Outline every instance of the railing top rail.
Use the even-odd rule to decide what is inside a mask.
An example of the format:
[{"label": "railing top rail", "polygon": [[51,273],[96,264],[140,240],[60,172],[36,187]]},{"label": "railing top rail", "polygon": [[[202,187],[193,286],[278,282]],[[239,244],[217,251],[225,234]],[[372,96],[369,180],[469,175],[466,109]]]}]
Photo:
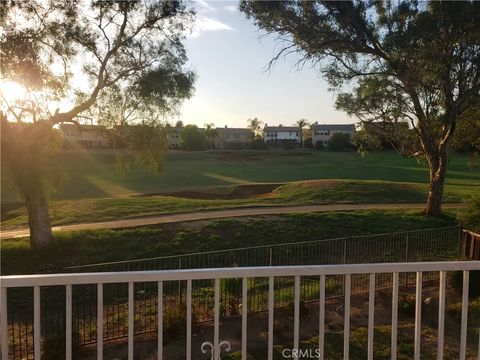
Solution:
[{"label": "railing top rail", "polygon": [[438,231],[444,230],[461,229],[459,226],[451,226],[449,227],[433,228],[395,232],[358,235],[353,236],[332,238],[309,240],[297,242],[279,243],[245,247],[224,249],[205,252],[198,252],[165,256],[148,258],[108,262],[79,265],[66,267],[64,268],[73,270],[98,266],[128,264],[132,264],[138,262],[150,261],[177,258],[183,258],[193,256],[216,254],[220,253],[268,248],[315,243],[336,241],[354,239],[362,239],[381,236],[403,235],[404,234],[419,233],[437,230]]},{"label": "railing top rail", "polygon": [[206,269],[168,270],[154,271],[86,273],[66,274],[24,275],[0,276],[0,284],[2,288],[19,287],[72,285],[88,284],[167,281],[190,280],[200,280],[222,278],[264,277],[336,275],[353,274],[409,272],[447,271],[468,270],[480,270],[480,261],[449,261],[445,262],[384,263],[370,264],[324,265],[266,267],[242,267]]}]

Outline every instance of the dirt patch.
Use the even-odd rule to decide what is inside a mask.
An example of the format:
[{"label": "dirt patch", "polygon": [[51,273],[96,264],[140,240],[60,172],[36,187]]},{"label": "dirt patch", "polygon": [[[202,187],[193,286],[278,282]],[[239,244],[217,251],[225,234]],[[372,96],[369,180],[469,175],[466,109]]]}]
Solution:
[{"label": "dirt patch", "polygon": [[189,191],[189,190],[175,192],[150,194],[138,195],[143,197],[150,196],[166,196],[189,199],[218,200],[247,199],[246,198],[264,197],[273,196],[272,191],[284,184],[269,184],[245,184],[239,185],[229,188],[225,192],[224,190],[215,192],[214,190],[198,191],[193,190]]},{"label": "dirt patch", "polygon": [[323,180],[309,180],[291,183],[291,186],[292,185],[298,188],[313,188],[332,187],[342,183],[342,181],[340,180],[325,180],[321,179]]}]

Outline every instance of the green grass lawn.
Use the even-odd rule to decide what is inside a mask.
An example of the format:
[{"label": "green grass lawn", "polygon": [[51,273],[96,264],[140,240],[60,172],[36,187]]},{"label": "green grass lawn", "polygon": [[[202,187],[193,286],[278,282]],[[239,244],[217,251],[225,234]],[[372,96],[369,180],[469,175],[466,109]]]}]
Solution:
[{"label": "green grass lawn", "polygon": [[423,216],[417,211],[370,211],[333,212],[240,218],[213,221],[206,223],[178,224],[111,230],[82,231],[69,233],[64,232],[54,233],[55,241],[43,249],[30,249],[28,238],[6,240],[2,240],[1,245],[2,274],[23,273],[35,273],[45,271],[60,271],[66,266],[135,259],[182,254],[297,241],[307,241],[320,239],[441,227],[457,225],[456,211],[447,212],[443,217],[437,218]]},{"label": "green grass lawn", "polygon": [[[179,212],[258,205],[287,205],[341,202],[364,203],[407,202],[422,202],[426,200],[428,171],[413,159],[405,159],[394,153],[373,153],[363,157],[353,152],[339,153],[312,151],[282,151],[277,153],[256,151],[234,152],[173,152],[167,154],[163,174],[156,176],[134,168],[125,174],[117,171],[115,154],[92,152],[62,153],[59,157],[59,167],[64,169],[61,185],[53,197],[51,208],[52,221],[55,225],[116,219]],[[480,169],[467,167],[467,156],[455,155],[450,161],[446,184],[445,201],[460,201],[474,193],[480,192]],[[260,183],[271,183],[280,184],[271,193],[241,198],[207,197],[203,199],[164,196],[165,193],[192,190],[221,195],[234,191],[235,187]],[[6,180],[2,182],[2,228],[6,229],[27,224],[27,218],[25,209]],[[139,195],[160,193],[164,195],[144,196]]]}]

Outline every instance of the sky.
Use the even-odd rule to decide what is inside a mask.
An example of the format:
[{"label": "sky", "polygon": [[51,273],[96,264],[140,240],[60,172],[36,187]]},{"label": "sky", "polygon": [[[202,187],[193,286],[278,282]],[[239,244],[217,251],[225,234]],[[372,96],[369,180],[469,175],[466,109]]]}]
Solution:
[{"label": "sky", "polygon": [[266,71],[266,66],[279,48],[274,36],[267,36],[239,11],[237,1],[212,1],[198,0],[194,2],[197,13],[197,23],[194,30],[185,41],[189,62],[188,66],[197,73],[196,89],[193,97],[185,101],[176,120],[181,120],[185,123],[202,126],[206,123],[213,123],[218,127],[246,127],[248,118],[258,117],[266,125],[291,125],[301,118],[306,118],[309,122],[328,123],[355,123],[346,113],[334,110],[334,93],[328,91],[328,86],[318,73],[307,64],[301,70],[294,66],[299,56],[291,55],[285,59],[281,58],[270,71]]}]

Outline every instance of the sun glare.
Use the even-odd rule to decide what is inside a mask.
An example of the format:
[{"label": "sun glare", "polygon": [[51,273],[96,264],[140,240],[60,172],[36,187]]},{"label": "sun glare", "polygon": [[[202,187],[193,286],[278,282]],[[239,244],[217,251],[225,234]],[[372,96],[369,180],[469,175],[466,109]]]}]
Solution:
[{"label": "sun glare", "polygon": [[25,87],[18,83],[10,80],[0,80],[0,97],[9,103],[24,99],[26,95],[26,91]]}]

